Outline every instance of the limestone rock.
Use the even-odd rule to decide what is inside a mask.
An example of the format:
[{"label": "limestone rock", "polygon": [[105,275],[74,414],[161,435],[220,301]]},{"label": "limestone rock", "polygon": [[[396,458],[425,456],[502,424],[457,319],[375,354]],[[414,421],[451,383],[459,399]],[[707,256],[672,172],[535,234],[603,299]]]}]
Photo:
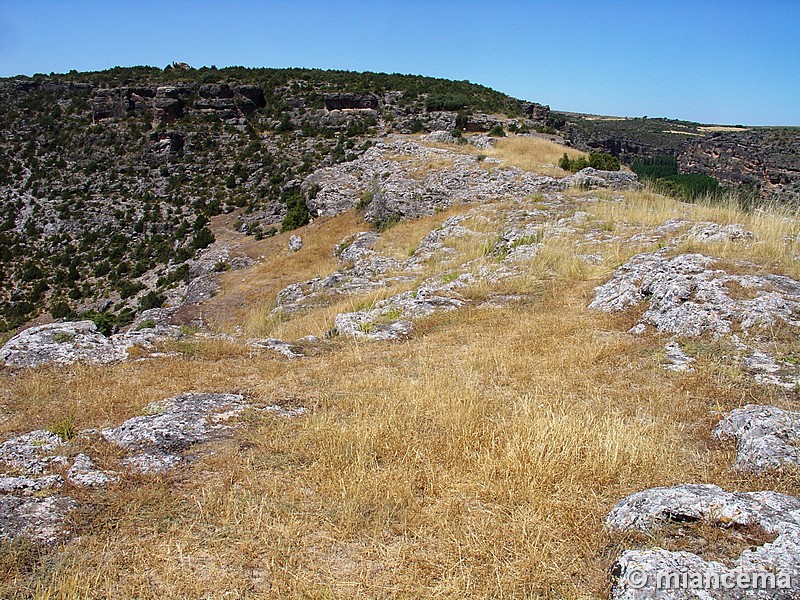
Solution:
[{"label": "limestone rock", "polygon": [[[316,171],[303,182],[302,188],[307,191],[314,187],[317,193],[306,201],[313,215],[332,216],[353,208],[365,192],[371,191],[374,197],[365,211],[365,220],[375,222],[394,217],[417,218],[457,204],[480,202],[499,197],[525,197],[543,190],[559,188],[562,184],[552,178],[540,176],[511,167],[507,168],[487,169],[472,156],[449,149],[427,147],[414,140],[399,138],[390,138],[372,147],[356,160]],[[443,168],[430,168],[441,163]]]},{"label": "limestone rock", "polygon": [[4,465],[7,469],[29,476],[37,476],[42,474],[54,465],[60,465],[66,463],[66,457],[56,454],[64,444],[61,437],[48,431],[42,430],[37,430],[8,440],[0,445],[0,465]]},{"label": "limestone rock", "polygon": [[691,228],[687,235],[697,241],[707,243],[731,241],[736,242],[749,241],[754,239],[754,234],[744,228],[739,224],[732,224],[722,225],[711,222],[699,223]]},{"label": "limestone rock", "polygon": [[304,358],[304,355],[300,352],[299,352],[297,347],[287,342],[278,339],[270,338],[250,342],[252,346],[269,349],[277,352],[290,359]]},{"label": "limestone rock", "polygon": [[104,487],[117,481],[118,477],[116,474],[97,469],[90,457],[85,454],[79,454],[73,460],[72,465],[67,473],[67,481],[75,486],[93,488]]},{"label": "limestone rock", "polygon": [[59,475],[45,475],[47,476],[35,477],[13,476],[0,476],[0,494],[21,493],[31,493],[38,492],[63,485],[63,478]]},{"label": "limestone rock", "polygon": [[771,406],[748,405],[740,409],[736,409],[725,415],[715,428],[712,434],[719,440],[735,440],[738,447],[737,456],[734,465],[735,470],[758,473],[782,467],[788,464],[800,464],[800,413],[787,411]]},{"label": "limestone rock", "polygon": [[11,367],[32,367],[47,363],[66,364],[82,361],[101,363],[108,363],[124,359],[127,355],[127,348],[116,345],[112,339],[101,334],[92,321],[79,321],[77,322],[55,323],[37,326],[23,331],[12,338],[0,349],[0,361]]},{"label": "limestone rock", "polygon": [[665,347],[666,369],[678,372],[691,372],[695,369],[690,365],[695,360],[688,356],[682,349],[678,343],[673,341],[666,344]]},{"label": "limestone rock", "polygon": [[452,134],[448,131],[441,130],[437,131],[432,131],[429,135],[423,136],[423,140],[436,143],[449,144],[454,144],[456,141]]},{"label": "limestone rock", "polygon": [[102,434],[105,439],[129,451],[131,455],[125,462],[137,470],[143,472],[161,472],[169,470],[183,461],[183,452],[193,445],[209,441],[225,433],[228,429],[224,423],[228,419],[237,415],[245,408],[246,404],[243,396],[237,394],[205,393],[188,393],[147,406],[148,415],[131,418],[116,428],[103,430]]},{"label": "limestone rock", "polygon": [[636,175],[623,171],[610,171],[598,170],[591,167],[587,167],[574,174],[565,178],[563,182],[569,186],[573,186],[591,189],[599,187],[605,187],[617,190],[636,190],[642,188]]},{"label": "limestone rock", "polygon": [[43,498],[8,495],[0,497],[0,539],[11,540],[22,537],[29,538],[47,545],[53,544],[66,536],[67,532],[63,526],[66,514],[77,507],[77,503],[69,497],[52,496]]},{"label": "limestone rock", "polygon": [[618,502],[606,519],[606,525],[612,529],[650,531],[674,522],[693,522],[704,521],[724,527],[756,525],[777,536],[774,542],[746,550],[730,567],[716,561],[707,561],[691,552],[672,552],[661,549],[630,550],[623,553],[611,570],[615,578],[611,596],[614,600],[636,600],[648,598],[706,598],[715,597],[700,590],[674,589],[658,589],[657,581],[660,575],[683,572],[731,577],[741,573],[751,576],[757,574],[782,574],[791,585],[788,589],[774,589],[758,591],[725,590],[725,598],[796,598],[800,592],[800,499],[774,492],[730,493],[715,485],[687,484],[669,488],[655,488],[636,493]]},{"label": "limestone rock", "polygon": [[[595,296],[589,308],[610,312],[615,312],[645,302],[649,303],[640,323],[655,326],[659,331],[697,337],[707,331],[717,335],[730,333],[735,323],[745,330],[756,326],[772,326],[780,320],[795,326],[800,308],[800,283],[790,278],[777,275],[733,275],[711,268],[718,260],[699,254],[683,254],[670,259],[663,250],[654,253],[637,255],[617,270],[613,278],[607,283],[595,289]],[[750,291],[752,298],[736,300],[730,290],[731,285]]]},{"label": "limestone rock", "polygon": [[289,240],[288,247],[291,252],[296,252],[303,248],[303,242],[301,237],[295,235],[291,235]]}]

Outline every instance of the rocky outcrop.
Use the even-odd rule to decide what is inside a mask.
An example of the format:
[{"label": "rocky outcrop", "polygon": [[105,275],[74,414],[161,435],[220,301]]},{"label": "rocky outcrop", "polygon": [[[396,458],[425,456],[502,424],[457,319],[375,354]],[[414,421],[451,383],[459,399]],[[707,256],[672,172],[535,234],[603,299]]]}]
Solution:
[{"label": "rocky outcrop", "polygon": [[713,434],[718,440],[734,440],[737,445],[737,456],[733,467],[738,471],[758,473],[791,465],[800,464],[800,413],[787,411],[771,406],[746,405],[742,408],[734,410],[724,416],[714,429]]},{"label": "rocky outcrop", "polygon": [[504,197],[522,198],[545,190],[561,189],[568,185],[549,177],[539,176],[514,168],[499,167],[497,160],[489,159],[479,162],[475,157],[448,149],[427,147],[409,139],[391,138],[368,150],[363,156],[354,161],[316,171],[303,182],[304,190],[315,189],[316,193],[306,201],[312,213],[321,216],[331,216],[364,204],[366,221],[377,222],[391,218],[417,218],[459,204],[478,202]]},{"label": "rocky outcrop", "polygon": [[594,189],[599,187],[608,188],[615,190],[636,190],[642,188],[636,175],[625,171],[612,171],[598,170],[591,167],[587,167],[574,174],[565,178],[562,182],[568,186],[572,186],[585,189]]},{"label": "rocky outcrop", "polygon": [[706,332],[718,335],[731,333],[735,325],[748,329],[758,326],[770,326],[780,322],[797,326],[800,312],[800,283],[788,277],[777,275],[735,275],[712,267],[720,261],[700,254],[685,254],[670,258],[664,250],[653,253],[637,255],[619,269],[609,282],[597,288],[590,308],[607,312],[615,312],[643,303],[648,305],[639,323],[655,327],[659,331],[688,336],[698,336]]},{"label": "rocky outcrop", "polygon": [[223,83],[202,85],[180,84],[165,86],[152,86],[103,88],[96,90],[92,102],[92,113],[94,120],[99,121],[114,118],[118,119],[137,111],[150,111],[154,118],[166,122],[171,122],[181,119],[187,109],[212,112],[227,118],[249,114],[266,106],[266,100],[262,89],[255,85],[234,85]]},{"label": "rocky outcrop", "polygon": [[152,164],[158,165],[176,161],[180,156],[184,147],[184,137],[179,131],[159,131],[150,134],[144,156],[144,160]]},{"label": "rocky outcrop", "polygon": [[101,363],[106,363],[124,360],[127,356],[127,346],[116,344],[112,338],[104,336],[90,320],[77,322],[55,323],[33,327],[18,334],[9,340],[0,350],[0,360],[8,366],[19,367],[34,367],[46,363],[67,364],[82,361]]},{"label": "rocky outcrop", "polygon": [[303,245],[303,240],[299,236],[291,235],[288,244],[288,248],[290,252],[297,252],[302,249]]},{"label": "rocky outcrop", "polygon": [[211,394],[189,393],[149,405],[146,409],[147,415],[132,418],[115,428],[102,430],[104,439],[128,451],[131,455],[122,462],[141,472],[165,472],[184,461],[184,452],[192,446],[218,437],[231,430],[226,422],[243,411],[246,406],[244,396],[237,394]]},{"label": "rocky outcrop", "polygon": [[[103,364],[126,360],[128,356],[128,350],[134,346],[148,347],[158,341],[170,338],[180,337],[182,333],[178,327],[150,322],[151,314],[146,310],[128,332],[106,336],[101,333],[92,321],[85,321],[54,323],[32,327],[11,338],[0,350],[0,362],[10,367],[34,367],[44,364],[70,364],[78,362],[87,362]],[[152,309],[154,315],[164,309]]]},{"label": "rocky outcrop", "polygon": [[606,519],[606,525],[613,530],[650,532],[675,523],[706,522],[727,530],[738,527],[757,527],[776,537],[773,542],[746,550],[730,564],[707,560],[691,552],[673,552],[661,549],[628,550],[618,558],[612,569],[614,580],[611,596],[614,600],[642,600],[646,598],[673,598],[714,597],[713,585],[684,583],[675,578],[683,574],[693,578],[716,576],[716,581],[756,580],[764,582],[761,589],[722,588],[722,598],[796,598],[800,592],[800,499],[773,492],[730,493],[714,485],[687,484],[670,488],[655,488],[634,494],[618,502]]},{"label": "rocky outcrop", "polygon": [[324,94],[324,103],[325,109],[329,111],[338,110],[360,110],[369,109],[374,110],[379,107],[379,100],[377,96],[370,94],[338,93],[334,94]]}]

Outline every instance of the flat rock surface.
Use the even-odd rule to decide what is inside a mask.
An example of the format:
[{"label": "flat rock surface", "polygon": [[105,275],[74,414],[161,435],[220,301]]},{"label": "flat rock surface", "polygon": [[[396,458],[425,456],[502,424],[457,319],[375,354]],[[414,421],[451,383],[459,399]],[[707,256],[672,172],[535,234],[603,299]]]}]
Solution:
[{"label": "flat rock surface", "polygon": [[0,539],[11,540],[21,537],[29,538],[44,544],[53,544],[63,538],[67,533],[63,526],[64,519],[67,513],[77,507],[77,503],[69,497],[61,496],[53,496],[42,498],[26,496],[6,495],[0,497]]},{"label": "flat rock surface", "polygon": [[228,419],[237,415],[246,407],[244,396],[238,394],[202,393],[189,393],[149,405],[146,411],[151,414],[131,418],[115,428],[103,430],[102,434],[105,439],[129,451],[131,455],[125,462],[136,470],[143,472],[164,472],[183,462],[183,452],[193,445],[211,440],[223,434],[229,428],[224,424]]},{"label": "flat rock surface", "polygon": [[[618,270],[609,282],[596,288],[590,308],[607,312],[615,312],[643,303],[648,305],[640,321],[644,325],[654,326],[658,331],[687,336],[698,336],[707,331],[717,335],[730,333],[735,324],[746,330],[757,325],[770,326],[782,321],[796,326],[800,309],[800,283],[788,277],[777,275],[734,275],[713,267],[720,261],[701,254],[684,254],[671,258],[663,251],[635,256]],[[731,290],[732,286],[747,291],[746,298],[741,299]]]},{"label": "flat rock surface", "polygon": [[780,468],[789,464],[800,464],[800,413],[787,411],[771,406],[748,405],[742,408],[733,410],[724,416],[714,429],[713,434],[719,440],[735,440],[737,447],[737,456],[733,467],[739,471],[759,473],[767,470]]},{"label": "flat rock surface", "polygon": [[[737,526],[758,526],[768,533],[778,535],[773,542],[746,550],[730,565],[706,560],[690,552],[673,552],[658,548],[625,551],[611,569],[615,579],[611,596],[615,600],[636,600],[648,598],[797,598],[800,593],[800,499],[770,491],[740,493],[728,492],[715,485],[687,484],[668,488],[654,488],[633,494],[617,503],[605,521],[609,528],[621,531],[635,530],[648,532],[673,523],[707,522],[725,528]],[[706,591],[678,588],[659,589],[659,577],[679,573],[735,577],[739,574],[749,577],[780,573],[786,579],[777,579],[777,585],[788,583],[788,589],[750,590],[722,590],[725,595],[715,596]]]}]

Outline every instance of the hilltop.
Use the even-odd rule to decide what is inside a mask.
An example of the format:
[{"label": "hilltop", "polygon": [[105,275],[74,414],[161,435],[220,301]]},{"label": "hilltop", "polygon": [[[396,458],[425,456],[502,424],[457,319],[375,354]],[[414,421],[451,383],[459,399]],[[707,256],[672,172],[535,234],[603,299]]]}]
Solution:
[{"label": "hilltop", "polygon": [[800,363],[800,218],[791,203],[746,206],[739,196],[671,197],[610,157],[565,144],[580,120],[470,84],[412,77],[291,70],[197,70],[177,67],[164,71],[145,68],[2,82],[0,94],[17,129],[3,128],[2,144],[23,150],[8,156],[5,309],[27,301],[33,309],[6,315],[9,331],[0,355],[0,596],[12,598],[252,598],[537,597],[631,599],[656,593],[658,573],[691,571],[725,577],[783,575],[766,594],[790,599],[800,593],[799,399]]},{"label": "hilltop", "polygon": [[34,319],[92,316],[106,332],[127,326],[141,311],[167,303],[174,305],[196,296],[189,284],[207,273],[209,266],[196,265],[195,254],[214,242],[208,220],[220,214],[237,214],[237,230],[258,238],[296,227],[316,216],[312,187],[302,184],[318,168],[355,160],[384,135],[438,131],[548,136],[580,150],[610,152],[631,167],[641,157],[672,156],[683,172],[703,173],[746,192],[750,198],[789,202],[796,201],[798,138],[794,130],[749,129],[722,131],[689,123],[652,119],[609,119],[559,113],[542,104],[524,102],[476,84],[417,76],[300,69],[192,68],[178,64],[164,69],[148,67],[116,68],[100,72],[12,78],[0,81],[0,276],[2,299],[0,327],[7,332]]}]

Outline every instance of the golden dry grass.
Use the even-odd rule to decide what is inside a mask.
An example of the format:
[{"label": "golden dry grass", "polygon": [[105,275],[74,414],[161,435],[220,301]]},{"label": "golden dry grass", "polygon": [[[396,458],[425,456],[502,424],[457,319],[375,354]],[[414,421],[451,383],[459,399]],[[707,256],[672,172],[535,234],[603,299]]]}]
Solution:
[{"label": "golden dry grass", "polygon": [[118,366],[29,371],[3,383],[21,407],[39,407],[16,422],[42,425],[66,412],[80,416],[78,426],[103,426],[140,412],[145,402],[187,390],[248,390],[258,402],[296,401],[312,408],[312,413],[295,421],[252,414],[234,440],[214,444],[215,452],[171,477],[127,477],[118,489],[88,495],[93,505],[73,516],[81,538],[63,549],[56,564],[16,575],[14,586],[40,598],[279,597],[589,597],[602,592],[606,582],[608,536],[601,521],[616,499],[644,487],[699,480],[742,486],[725,469],[733,453],[708,444],[708,410],[738,405],[745,390],[757,397],[765,391],[720,386],[713,365],[688,378],[664,374],[657,363],[658,340],[647,341],[623,334],[627,317],[601,317],[584,309],[591,285],[553,284],[534,305],[491,311],[472,309],[427,320],[411,342],[382,345],[339,341],[330,353],[298,363],[261,356],[153,361]]},{"label": "golden dry grass", "polygon": [[[462,309],[421,320],[411,340],[383,344],[333,338],[315,355],[297,362],[221,341],[184,341],[179,357],[106,366],[77,366],[0,373],[1,435],[49,426],[70,415],[78,428],[110,426],[141,413],[147,403],[186,391],[242,391],[257,405],[284,403],[309,407],[304,417],[289,419],[248,411],[232,438],[206,445],[191,465],[165,476],[124,476],[119,486],[105,491],[71,491],[83,504],[70,520],[79,537],[44,559],[18,546],[2,547],[0,597],[49,599],[106,598],[592,598],[607,593],[609,565],[628,541],[609,535],[601,523],[618,499],[649,486],[708,481],[733,489],[772,489],[798,495],[800,480],[795,472],[763,478],[740,478],[729,470],[735,448],[710,441],[717,413],[751,402],[790,407],[795,393],[752,385],[744,374],[718,358],[726,351],[707,340],[696,341],[696,373],[676,375],[661,368],[664,339],[624,334],[636,319],[635,311],[611,316],[587,310],[593,287],[640,247],[623,240],[586,246],[580,232],[555,234],[545,229],[542,250],[531,259],[523,276],[494,285],[480,284],[464,294],[474,302]],[[225,274],[223,293],[213,302],[223,328],[241,324],[252,334],[292,337],[325,330],[336,312],[369,303],[390,291],[341,300],[285,321],[268,316],[278,290],[286,284],[336,269],[331,248],[347,235],[365,227],[356,214],[314,222],[303,231],[304,251],[290,256],[284,235],[257,243],[265,262],[248,270]],[[777,243],[797,227],[786,214],[743,214],[730,207],[685,205],[645,192],[591,201],[579,195],[575,204],[616,233],[626,225],[658,225],[673,217],[741,223],[756,232],[784,266],[792,248]],[[380,251],[401,258],[454,210],[398,226],[383,234]],[[460,260],[496,261],[496,256],[481,256],[475,239],[451,244]],[[496,293],[517,293],[523,299],[504,308],[478,309],[479,300]],[[104,467],[115,468],[119,455],[98,440],[91,449]],[[600,249],[604,259],[591,265],[577,255]],[[468,225],[490,237],[492,228],[473,218]]]},{"label": "golden dry grass", "polygon": [[795,258],[800,252],[800,219],[797,210],[790,207],[775,206],[749,211],[742,210],[733,199],[725,202],[699,201],[695,203],[688,203],[664,196],[649,190],[616,194],[612,200],[586,203],[582,208],[599,220],[618,224],[623,223],[650,227],[661,225],[669,219],[683,219],[689,221],[707,221],[723,224],[739,224],[756,235],[754,241],[730,241],[714,243],[705,243],[687,240],[679,245],[675,252],[697,252],[725,259],[738,259],[752,261],[765,269],[800,279],[800,266]]},{"label": "golden dry grass", "polygon": [[564,153],[572,159],[587,155],[585,153],[562,145],[545,138],[512,135],[496,140],[494,147],[483,150],[474,150],[473,154],[481,154],[501,160],[503,165],[516,167],[523,170],[554,177],[563,177],[570,174],[557,166]]}]

